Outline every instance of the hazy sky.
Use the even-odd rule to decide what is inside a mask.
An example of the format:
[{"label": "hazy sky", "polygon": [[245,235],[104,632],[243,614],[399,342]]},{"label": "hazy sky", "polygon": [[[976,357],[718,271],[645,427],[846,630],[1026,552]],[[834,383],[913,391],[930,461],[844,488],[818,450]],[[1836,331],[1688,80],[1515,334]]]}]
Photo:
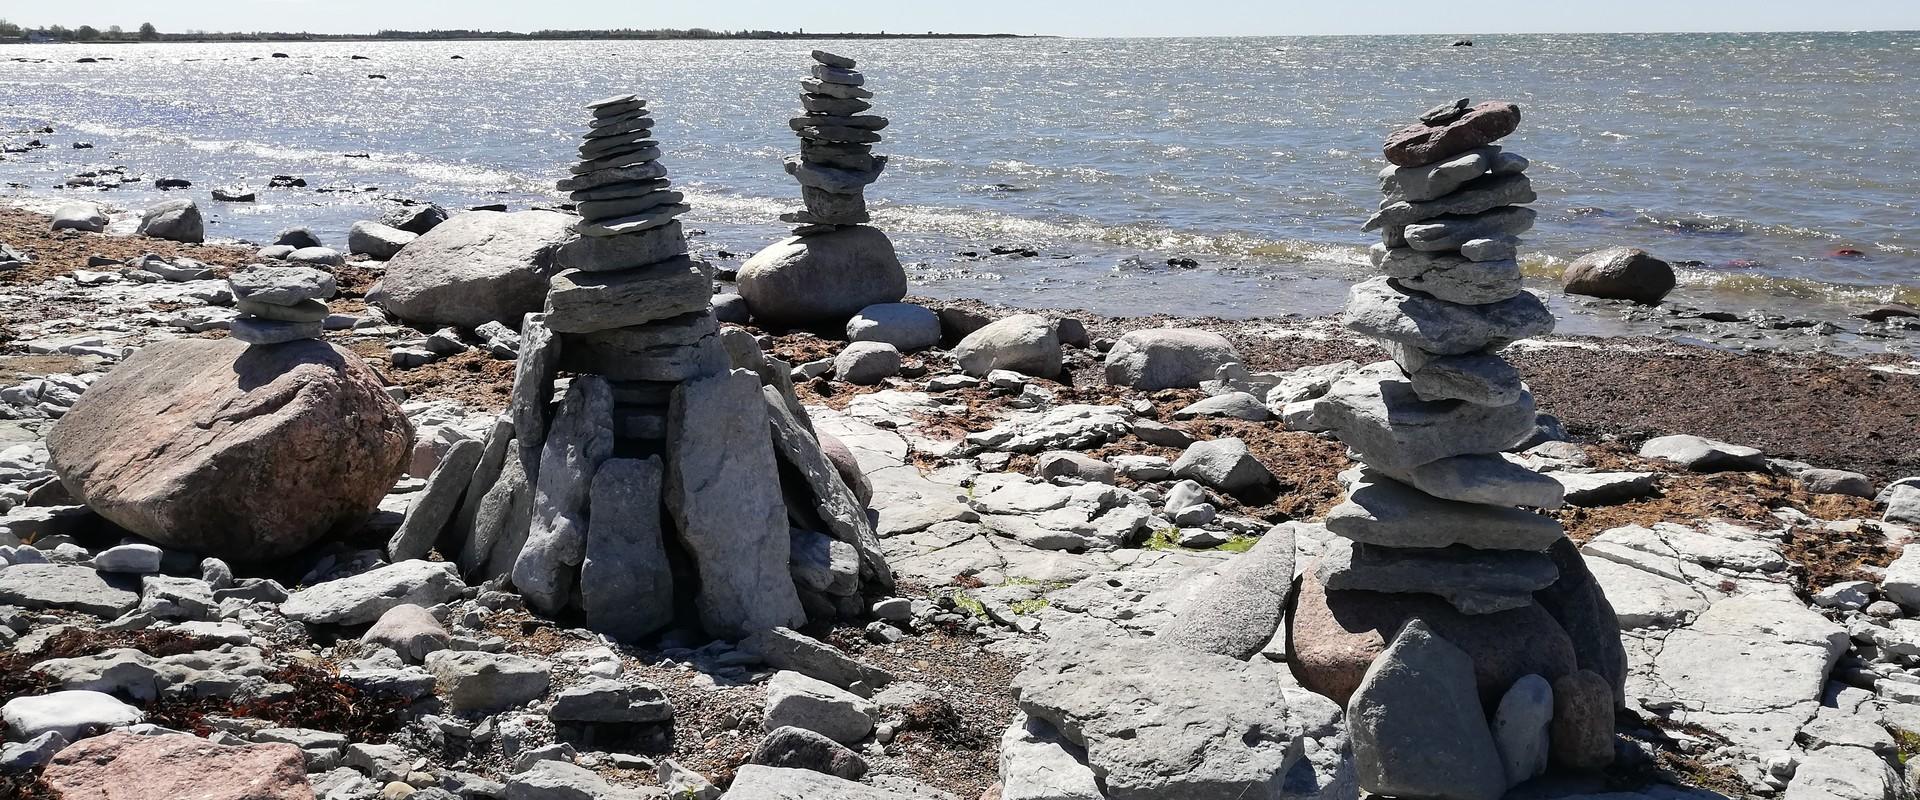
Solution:
[{"label": "hazy sky", "polygon": [[965,0],[821,3],[809,0],[705,0],[701,2],[662,2],[658,0],[465,0],[461,2],[393,2],[389,0],[197,0],[157,3],[152,0],[94,0],[81,4],[0,1],[0,17],[25,25],[120,25],[130,30],[148,21],[165,30],[368,32],[381,28],[517,30],[633,27],[850,31],[1000,32],[1078,36],[1176,36],[1399,33],[1474,34],[1536,32],[1709,31],[1920,29],[1920,0],[1834,0],[1822,4],[1798,0],[1606,0],[1578,3],[1561,0],[1478,0],[1460,3],[1408,0]]}]

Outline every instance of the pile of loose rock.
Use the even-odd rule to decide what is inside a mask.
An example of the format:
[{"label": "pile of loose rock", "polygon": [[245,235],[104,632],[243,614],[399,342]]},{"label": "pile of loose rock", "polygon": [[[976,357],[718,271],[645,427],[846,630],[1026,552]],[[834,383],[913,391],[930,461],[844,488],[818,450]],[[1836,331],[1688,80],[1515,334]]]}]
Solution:
[{"label": "pile of loose rock", "polygon": [[[628,95],[592,103],[596,121],[572,177],[558,183],[580,204],[579,236],[560,247],[543,314],[528,314],[522,325],[511,408],[482,442],[464,441],[449,449],[388,545],[392,559],[419,558],[439,543],[469,577],[508,577],[535,610],[550,614],[579,608],[589,627],[630,642],[678,623],[728,638],[865,611],[861,594],[890,588],[891,578],[864,510],[820,445],[792,389],[786,365],[765,359],[751,336],[737,330],[723,336],[710,310],[711,267],[688,256],[678,216],[688,207],[669,189],[643,101]],[[675,615],[684,598],[697,610],[698,621]]]},{"label": "pile of loose rock", "polygon": [[1470,107],[1463,101],[1438,108],[1389,138],[1384,151],[1394,165],[1382,173],[1383,205],[1366,227],[1384,231],[1372,260],[1387,275],[1354,287],[1344,324],[1385,344],[1393,358],[1343,376],[1314,407],[1313,417],[1350,447],[1362,465],[1348,475],[1349,497],[1328,515],[1326,528],[1341,538],[1324,553],[1301,591],[1293,632],[1297,673],[1306,686],[1347,704],[1360,788],[1397,797],[1492,798],[1545,772],[1550,762],[1581,770],[1611,762],[1613,711],[1622,693],[1624,657],[1615,616],[1555,520],[1532,511],[1562,506],[1562,485],[1501,455],[1536,435],[1535,403],[1516,370],[1496,352],[1514,341],[1551,332],[1554,319],[1538,298],[1522,289],[1515,237],[1533,224],[1526,159],[1490,145],[1515,130],[1521,115],[1513,104],[1492,102]]},{"label": "pile of loose rock", "polygon": [[906,294],[906,280],[897,255],[884,233],[870,226],[864,191],[884,170],[888,158],[871,152],[889,122],[885,117],[866,114],[873,96],[854,60],[815,49],[810,77],[802,81],[804,114],[788,122],[801,140],[801,153],[786,159],[786,171],[801,184],[804,209],[781,215],[782,221],[795,224],[794,236],[760,252],[740,270],[740,291],[754,317],[768,323],[800,325],[843,321],[866,306],[897,301]]},{"label": "pile of loose rock", "polygon": [[326,300],[335,294],[335,281],[331,274],[311,267],[297,266],[254,266],[234,273],[228,279],[239,315],[230,322],[230,333],[234,338],[252,345],[269,345],[301,340],[321,338],[329,311]]}]

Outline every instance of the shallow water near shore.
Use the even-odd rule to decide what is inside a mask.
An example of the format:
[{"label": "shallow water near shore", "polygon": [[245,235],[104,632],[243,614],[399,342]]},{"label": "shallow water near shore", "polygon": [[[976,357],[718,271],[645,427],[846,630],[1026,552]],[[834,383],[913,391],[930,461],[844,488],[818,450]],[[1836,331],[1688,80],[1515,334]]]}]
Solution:
[{"label": "shallow water near shore", "polygon": [[[1519,101],[1528,116],[1509,147],[1531,158],[1543,220],[1530,239],[1529,274],[1544,289],[1567,258],[1603,246],[1629,243],[1686,263],[1676,301],[1711,309],[1835,320],[1878,302],[1915,300],[1920,276],[1920,143],[1911,109],[1920,106],[1920,33],[1484,36],[1468,49],[1444,37],[796,42],[413,42],[0,46],[0,132],[53,126],[54,134],[0,134],[6,144],[39,138],[51,147],[0,157],[0,181],[13,196],[80,197],[136,208],[159,199],[152,177],[186,177],[211,217],[210,235],[259,241],[292,224],[311,224],[333,243],[393,195],[460,205],[548,203],[584,120],[581,101],[630,90],[651,97],[669,167],[690,194],[710,248],[746,254],[783,233],[771,220],[798,198],[779,161],[796,147],[787,127],[807,49],[820,45],[860,59],[888,128],[889,171],[870,192],[880,224],[897,239],[920,294],[1126,314],[1243,317],[1331,313],[1366,267],[1360,223],[1377,202],[1378,141],[1431,104],[1461,96]],[[1562,314],[1564,333],[1642,333],[1649,323],[1607,312]],[[56,189],[69,174],[116,164],[147,180],[111,191]],[[256,204],[212,204],[204,192],[235,184],[261,191]],[[303,176],[307,189],[265,189],[274,174]],[[992,254],[993,247],[1028,249],[1034,256]],[[1168,258],[1193,258],[1197,268],[1168,267]]]}]

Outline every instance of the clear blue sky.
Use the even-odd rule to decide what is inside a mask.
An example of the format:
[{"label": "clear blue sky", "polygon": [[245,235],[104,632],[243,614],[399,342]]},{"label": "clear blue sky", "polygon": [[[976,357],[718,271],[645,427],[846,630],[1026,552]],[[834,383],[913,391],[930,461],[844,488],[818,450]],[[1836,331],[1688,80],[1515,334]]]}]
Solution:
[{"label": "clear blue sky", "polygon": [[428,3],[385,0],[95,0],[78,4],[0,1],[0,17],[28,26],[120,25],[129,30],[149,21],[164,30],[370,32],[382,28],[407,29],[454,28],[503,30],[632,28],[803,29],[810,31],[999,32],[1077,36],[1304,35],[1308,34],[1707,31],[1920,29],[1920,0],[1833,0],[1821,4],[1799,0],[1474,0],[1452,3],[1416,0],[895,0],[891,2],[820,2],[816,0],[559,0],[473,0]]}]

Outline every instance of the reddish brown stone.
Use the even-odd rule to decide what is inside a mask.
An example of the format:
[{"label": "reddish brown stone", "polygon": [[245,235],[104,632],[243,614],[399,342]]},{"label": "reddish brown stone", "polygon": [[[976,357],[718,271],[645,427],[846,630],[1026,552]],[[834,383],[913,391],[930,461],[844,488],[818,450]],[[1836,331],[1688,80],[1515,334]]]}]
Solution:
[{"label": "reddish brown stone", "polygon": [[1539,604],[1494,614],[1465,616],[1439,597],[1411,594],[1390,594],[1361,591],[1326,591],[1316,578],[1317,563],[1307,567],[1290,621],[1290,650],[1294,675],[1307,688],[1345,705],[1360,684],[1372,661],[1384,650],[1405,622],[1416,617],[1426,620],[1435,632],[1467,653],[1474,662],[1477,687],[1487,708],[1496,706],[1502,694],[1524,675],[1538,674],[1550,681],[1575,671],[1574,648],[1566,633]]},{"label": "reddish brown stone", "polygon": [[1570,769],[1599,770],[1612,763],[1614,756],[1613,736],[1615,707],[1613,690],[1607,679],[1592,671],[1582,670],[1552,681],[1554,711],[1550,732],[1550,752],[1553,763]]},{"label": "reddish brown stone", "polygon": [[1501,139],[1516,130],[1521,118],[1519,106],[1508,102],[1488,101],[1476,105],[1460,118],[1444,125],[1431,127],[1421,122],[1401,129],[1389,136],[1384,146],[1384,155],[1391,164],[1403,167],[1416,167],[1438,162]]},{"label": "reddish brown stone", "polygon": [[118,732],[80,741],[61,751],[46,768],[42,779],[60,800],[155,800],[159,798],[191,798],[195,800],[313,800],[315,796],[305,776],[303,752],[295,745],[278,743],[226,747],[189,735],[144,736]]},{"label": "reddish brown stone", "polygon": [[244,562],[287,556],[326,537],[350,532],[366,520],[406,465],[413,434],[402,410],[386,393],[378,376],[355,354],[314,339],[253,348],[233,339],[184,339],[148,345],[93,385],[53,429],[47,441],[50,463],[68,489],[103,517],[158,544]]}]

